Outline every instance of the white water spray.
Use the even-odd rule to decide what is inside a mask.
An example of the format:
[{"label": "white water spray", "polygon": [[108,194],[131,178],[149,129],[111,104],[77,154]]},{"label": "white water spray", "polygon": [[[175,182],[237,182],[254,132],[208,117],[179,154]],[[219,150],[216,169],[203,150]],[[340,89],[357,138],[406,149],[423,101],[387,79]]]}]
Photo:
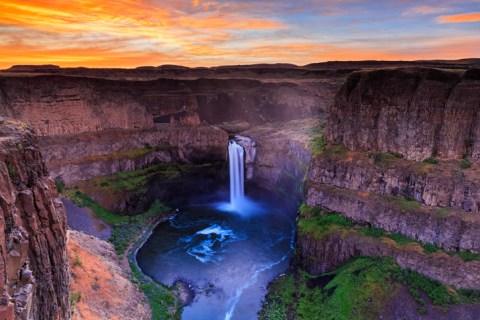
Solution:
[{"label": "white water spray", "polygon": [[244,200],[244,150],[242,146],[238,145],[235,141],[231,140],[228,147],[229,157],[230,181],[230,205],[235,209],[239,209],[241,204]]}]

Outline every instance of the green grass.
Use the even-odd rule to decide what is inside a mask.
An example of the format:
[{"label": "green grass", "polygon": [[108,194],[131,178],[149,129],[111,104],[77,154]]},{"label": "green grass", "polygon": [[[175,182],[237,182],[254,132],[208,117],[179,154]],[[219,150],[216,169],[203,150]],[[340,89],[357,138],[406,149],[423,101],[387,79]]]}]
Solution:
[{"label": "green grass", "polygon": [[463,251],[456,253],[465,261],[469,261],[480,260],[480,253],[474,253],[467,251]]},{"label": "green grass", "polygon": [[112,226],[113,228],[111,238],[108,240],[113,244],[116,251],[119,256],[123,255],[130,244],[153,218],[161,214],[171,211],[171,208],[167,207],[157,199],[153,202],[148,210],[142,214],[131,216],[119,216],[105,209],[87,195],[80,192],[80,191],[76,191],[69,194],[71,200],[77,205],[81,207],[88,207],[100,218]]},{"label": "green grass", "polygon": [[[376,238],[388,238],[394,240],[396,244],[401,246],[409,244],[415,244],[426,254],[430,254],[444,252],[450,255],[457,255],[465,261],[480,260],[480,253],[474,253],[467,251],[446,251],[430,243],[423,243],[404,235],[385,231],[382,229],[356,223],[336,213],[323,211],[319,208],[309,206],[304,203],[299,207],[299,215],[297,219],[297,230],[300,235],[310,235],[318,239],[323,237],[333,232],[343,231],[346,232],[356,232],[365,236]],[[416,201],[411,201],[404,199],[402,201],[416,203]]]},{"label": "green grass", "polygon": [[409,243],[413,243],[416,242],[416,241],[406,236],[396,233],[391,233],[387,235],[389,236],[388,237],[395,241],[396,243],[400,245],[404,245]]},{"label": "green grass", "polygon": [[385,233],[383,229],[371,227],[367,227],[359,230],[360,233],[366,236],[374,237],[375,238],[379,238],[385,236]]},{"label": "green grass", "polygon": [[327,142],[322,133],[322,135],[317,136],[312,139],[309,146],[310,150],[312,151],[315,156],[321,155],[324,151],[326,146],[327,146]]},{"label": "green grass", "polygon": [[353,222],[350,220],[340,215],[331,213],[324,213],[319,210],[315,208],[308,207],[307,205],[302,205],[300,208],[300,218],[297,222],[297,226],[299,234],[311,234],[316,238],[320,238],[333,230],[340,229],[349,228],[353,226]]},{"label": "green grass", "polygon": [[113,226],[119,225],[124,222],[128,221],[129,217],[127,216],[120,216],[113,213],[107,210],[102,207],[95,201],[87,195],[82,193],[78,190],[67,195],[77,206],[82,207],[87,207],[91,209],[97,216],[109,224]]},{"label": "green grass", "polygon": [[142,231],[151,220],[154,217],[167,212],[172,210],[157,199],[151,206],[148,211],[142,214],[134,216],[129,216],[128,220],[115,226],[112,231],[112,235],[109,241],[113,244],[118,255],[121,256],[124,254],[128,247]]},{"label": "green grass", "polygon": [[471,167],[471,163],[468,161],[469,160],[465,158],[460,161],[459,165],[461,169],[467,169]]},{"label": "green grass", "polygon": [[439,160],[434,157],[429,157],[423,160],[424,163],[433,164],[438,164],[439,162]]},{"label": "green grass", "polygon": [[298,319],[338,320],[347,319],[378,319],[387,303],[403,285],[408,286],[410,293],[418,304],[417,311],[421,314],[426,312],[425,303],[420,293],[422,291],[428,296],[435,305],[446,306],[459,303],[470,303],[480,301],[480,292],[476,291],[456,290],[429,279],[415,272],[401,269],[392,259],[387,257],[379,258],[359,257],[338,269],[323,276],[331,276],[331,281],[325,278],[323,286],[317,280],[322,276],[313,276],[301,271],[280,277],[270,284],[268,294],[259,313],[259,319],[263,320]]},{"label": "green grass", "polygon": [[130,267],[133,275],[133,282],[137,284],[144,293],[148,300],[152,311],[152,320],[166,320],[164,319],[180,320],[181,316],[182,308],[179,304],[173,291],[170,287],[163,285],[148,278],[143,275],[135,263],[130,263]]},{"label": "green grass", "polygon": [[389,202],[398,209],[400,210],[407,211],[417,211],[421,209],[421,204],[418,200],[417,202],[414,197],[410,196],[408,196],[404,197],[400,196],[382,195],[381,197],[385,200]]}]

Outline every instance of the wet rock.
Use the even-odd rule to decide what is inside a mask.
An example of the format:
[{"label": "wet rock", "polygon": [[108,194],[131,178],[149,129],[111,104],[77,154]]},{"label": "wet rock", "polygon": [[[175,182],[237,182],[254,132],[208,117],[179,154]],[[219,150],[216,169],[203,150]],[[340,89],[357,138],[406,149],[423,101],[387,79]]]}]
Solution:
[{"label": "wet rock", "polygon": [[174,291],[176,295],[180,301],[183,307],[191,304],[195,297],[195,293],[193,288],[188,282],[178,279],[180,280],[176,280],[173,284]]}]

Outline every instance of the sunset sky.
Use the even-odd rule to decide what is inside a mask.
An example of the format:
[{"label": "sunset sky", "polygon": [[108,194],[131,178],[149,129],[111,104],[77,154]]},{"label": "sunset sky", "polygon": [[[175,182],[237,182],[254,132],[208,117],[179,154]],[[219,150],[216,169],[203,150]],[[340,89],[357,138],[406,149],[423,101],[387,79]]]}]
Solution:
[{"label": "sunset sky", "polygon": [[133,67],[147,65],[177,64],[191,66],[205,66],[239,64],[288,62],[303,65],[308,63],[335,60],[360,60],[369,59],[384,60],[451,59],[480,57],[480,0],[462,1],[422,1],[406,0],[386,1],[338,0],[274,1],[256,0],[212,1],[192,0],[113,0],[109,1],[77,0],[64,1],[52,0],[34,0],[30,1],[0,0],[0,68],[7,68],[15,64],[56,64],[62,66],[113,67]]}]

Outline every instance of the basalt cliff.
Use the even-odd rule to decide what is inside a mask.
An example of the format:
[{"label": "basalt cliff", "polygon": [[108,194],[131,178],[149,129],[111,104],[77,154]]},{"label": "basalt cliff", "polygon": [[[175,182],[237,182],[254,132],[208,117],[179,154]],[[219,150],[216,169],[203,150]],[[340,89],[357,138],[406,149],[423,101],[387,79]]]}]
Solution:
[{"label": "basalt cliff", "polygon": [[8,320],[13,319],[70,319],[68,287],[69,279],[66,249],[66,227],[65,210],[56,190],[54,182],[49,176],[32,128],[21,122],[0,118],[0,314],[0,318]]}]

